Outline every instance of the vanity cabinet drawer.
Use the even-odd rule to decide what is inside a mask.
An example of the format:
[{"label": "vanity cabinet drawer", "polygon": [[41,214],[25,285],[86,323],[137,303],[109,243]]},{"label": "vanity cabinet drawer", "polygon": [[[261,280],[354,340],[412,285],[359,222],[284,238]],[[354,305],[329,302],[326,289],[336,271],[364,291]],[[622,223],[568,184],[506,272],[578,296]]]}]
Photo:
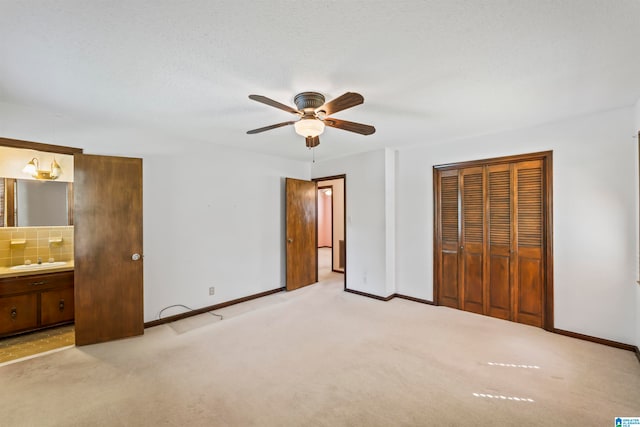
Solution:
[{"label": "vanity cabinet drawer", "polygon": [[64,288],[66,289],[47,291],[41,293],[41,326],[46,326],[73,320],[74,318],[74,288]]},{"label": "vanity cabinet drawer", "polygon": [[4,297],[0,297],[0,334],[8,334],[38,327],[38,295],[34,293],[24,295]]},{"label": "vanity cabinet drawer", "polygon": [[68,286],[73,286],[73,279],[74,275],[72,271],[66,272],[52,273],[10,278],[6,278],[0,279],[0,296],[32,292],[37,292],[50,289]]}]

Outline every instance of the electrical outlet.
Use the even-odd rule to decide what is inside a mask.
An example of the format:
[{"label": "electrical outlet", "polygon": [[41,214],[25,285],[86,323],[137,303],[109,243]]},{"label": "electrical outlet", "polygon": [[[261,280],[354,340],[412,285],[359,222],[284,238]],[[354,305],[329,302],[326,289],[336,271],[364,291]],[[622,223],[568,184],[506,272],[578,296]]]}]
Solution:
[{"label": "electrical outlet", "polygon": [[211,286],[213,287],[209,287],[209,294],[210,296],[215,294],[215,287]]}]

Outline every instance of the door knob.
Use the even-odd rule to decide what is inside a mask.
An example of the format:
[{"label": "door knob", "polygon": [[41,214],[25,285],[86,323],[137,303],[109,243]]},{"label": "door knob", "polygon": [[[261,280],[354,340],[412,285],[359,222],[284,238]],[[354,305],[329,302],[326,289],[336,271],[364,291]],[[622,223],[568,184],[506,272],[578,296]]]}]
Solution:
[{"label": "door knob", "polygon": [[133,261],[137,261],[141,259],[141,255],[138,253],[134,253],[131,258]]}]

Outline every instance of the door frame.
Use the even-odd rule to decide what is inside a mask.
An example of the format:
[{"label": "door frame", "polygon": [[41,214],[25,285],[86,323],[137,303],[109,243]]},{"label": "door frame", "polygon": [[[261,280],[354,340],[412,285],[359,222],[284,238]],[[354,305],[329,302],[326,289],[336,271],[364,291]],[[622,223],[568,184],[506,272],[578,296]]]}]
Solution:
[{"label": "door frame", "polygon": [[[343,281],[344,285],[342,289],[347,290],[347,268],[348,264],[347,257],[347,178],[346,174],[341,174],[339,175],[328,176],[315,178],[311,180],[317,182],[319,188],[320,182],[341,179],[343,180],[343,213],[344,235],[344,243],[345,259],[344,272],[336,272],[344,275]],[[332,248],[333,246],[333,202],[332,204]],[[332,271],[336,271],[333,268],[333,248],[332,251]],[[317,228],[317,214],[316,216],[316,230]],[[316,269],[318,264],[316,261]]]},{"label": "door frame", "polygon": [[440,203],[438,199],[439,189],[438,173],[445,170],[466,168],[483,165],[491,165],[531,160],[541,160],[543,165],[543,177],[544,205],[543,209],[544,243],[543,258],[545,266],[543,297],[544,307],[544,316],[543,329],[554,332],[554,279],[553,232],[553,151],[545,151],[531,153],[505,156],[493,158],[444,164],[433,166],[433,271],[433,286],[434,304],[439,305],[438,279],[440,267],[437,261],[438,253],[438,243],[436,238],[439,234],[438,224],[436,220]]}]

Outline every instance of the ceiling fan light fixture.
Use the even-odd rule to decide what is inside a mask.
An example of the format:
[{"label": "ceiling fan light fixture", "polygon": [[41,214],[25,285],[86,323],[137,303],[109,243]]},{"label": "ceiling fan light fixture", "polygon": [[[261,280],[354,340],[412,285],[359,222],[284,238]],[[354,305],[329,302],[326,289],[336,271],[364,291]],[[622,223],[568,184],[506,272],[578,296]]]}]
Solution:
[{"label": "ceiling fan light fixture", "polygon": [[303,118],[298,121],[294,123],[294,126],[296,133],[304,137],[314,137],[318,136],[324,132],[325,124],[320,120],[313,118],[307,119]]}]

